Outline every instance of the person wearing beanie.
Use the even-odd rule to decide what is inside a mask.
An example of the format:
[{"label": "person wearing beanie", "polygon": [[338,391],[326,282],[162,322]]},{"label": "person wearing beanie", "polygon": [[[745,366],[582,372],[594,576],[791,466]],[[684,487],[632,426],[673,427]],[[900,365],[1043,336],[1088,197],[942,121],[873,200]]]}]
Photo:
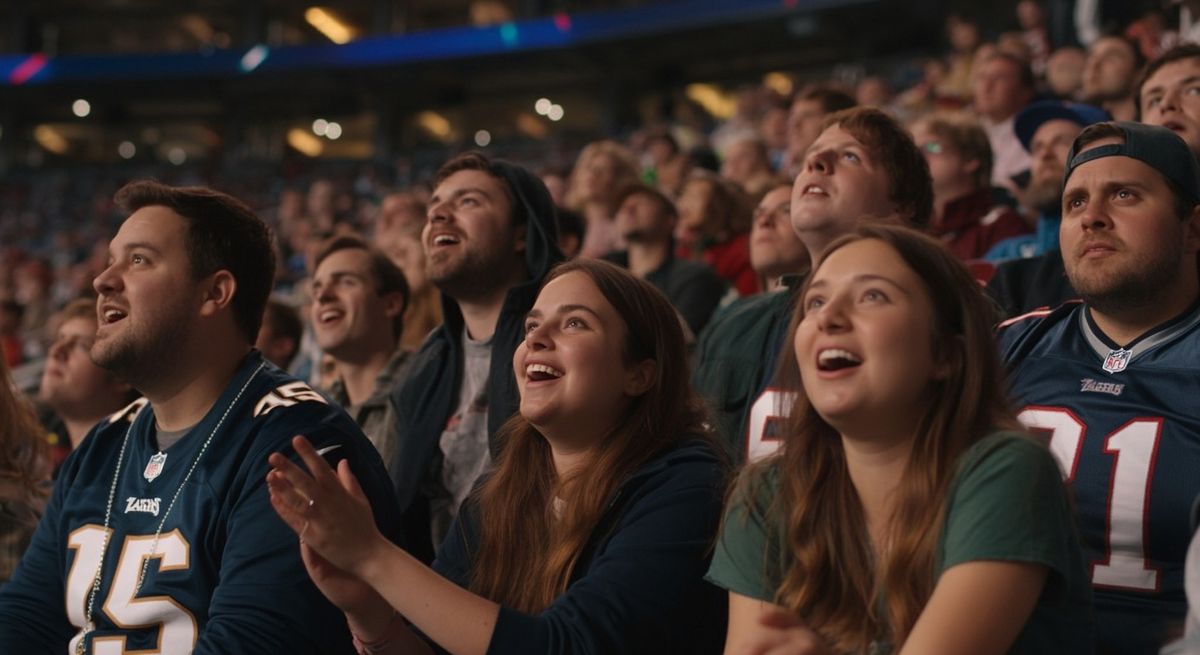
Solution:
[{"label": "person wearing beanie", "polygon": [[436,175],[423,235],[427,276],[441,292],[444,323],[431,333],[414,356],[406,379],[393,390],[397,439],[389,467],[404,516],[406,536],[412,555],[428,563],[479,474],[489,468],[496,449],[494,437],[500,426],[516,412],[519,398],[511,366],[513,352],[523,337],[524,319],[548,270],[563,258],[557,244],[556,212],[549,192],[536,175],[522,167],[469,151],[445,163]]}]

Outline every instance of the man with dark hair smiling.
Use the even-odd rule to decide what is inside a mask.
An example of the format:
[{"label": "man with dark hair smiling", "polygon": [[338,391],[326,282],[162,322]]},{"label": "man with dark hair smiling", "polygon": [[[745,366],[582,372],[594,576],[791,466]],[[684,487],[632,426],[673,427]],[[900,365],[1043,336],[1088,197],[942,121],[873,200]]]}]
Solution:
[{"label": "man with dark hair smiling", "polygon": [[268,228],[240,201],[214,190],[141,181],[129,184],[116,194],[117,205],[131,213],[110,243],[110,265],[96,278],[98,326],[90,357],[146,396],[98,424],[62,467],[47,511],[11,582],[0,593],[0,653],[120,653],[129,651],[180,653],[354,653],[342,614],[319,593],[304,569],[294,535],[272,511],[266,488],[267,456],[276,451],[291,452],[291,437],[307,433],[328,460],[346,459],[355,469],[385,533],[395,539],[398,514],[380,458],[350,419],[303,383],[266,364],[253,345],[273,281],[274,261]]},{"label": "man with dark hair smiling", "polygon": [[447,161],[437,173],[423,234],[428,277],[441,290],[444,324],[431,333],[415,356],[407,377],[391,396],[397,417],[397,444],[390,470],[403,516],[408,551],[418,558],[429,562],[476,478],[491,465],[496,431],[516,410],[519,402],[511,356],[524,335],[524,321],[544,276],[562,257],[558,247],[554,205],[544,184],[527,169],[470,151]]},{"label": "man with dark hair smiling", "polygon": [[310,318],[317,343],[335,362],[336,378],[328,389],[330,397],[348,411],[380,453],[386,465],[390,465],[395,447],[395,415],[388,398],[405,374],[410,354],[399,346],[405,308],[409,299],[409,291],[403,272],[382,252],[372,248],[359,237],[343,236],[328,242],[316,257],[312,279]]},{"label": "man with dark hair smiling", "polygon": [[1106,122],[1087,127],[1073,142],[1066,169],[1060,242],[1067,276],[1083,301],[1028,314],[1001,325],[1001,349],[1010,367],[1012,393],[1026,427],[1045,433],[1076,498],[1085,555],[1089,555],[1101,652],[1156,653],[1183,620],[1187,605],[1183,589],[1184,558],[1191,537],[1190,510],[1200,490],[1200,420],[1194,408],[1200,391],[1200,291],[1195,256],[1200,247],[1200,168],[1183,140],[1165,128],[1126,122]]}]

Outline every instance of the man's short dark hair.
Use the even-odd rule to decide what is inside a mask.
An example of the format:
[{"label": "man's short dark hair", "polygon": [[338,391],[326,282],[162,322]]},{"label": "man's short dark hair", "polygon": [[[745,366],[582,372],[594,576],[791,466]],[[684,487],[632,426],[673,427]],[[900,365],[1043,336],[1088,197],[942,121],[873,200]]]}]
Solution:
[{"label": "man's short dark hair", "polygon": [[492,160],[482,153],[477,151],[468,151],[454,157],[443,164],[436,173],[434,179],[434,187],[436,187],[453,174],[465,170],[474,170],[484,172],[499,181],[507,197],[512,208],[511,217],[517,226],[523,224],[528,219],[517,203],[516,193],[498,165]]},{"label": "man's short dark hair", "polygon": [[1136,83],[1134,97],[1137,119],[1141,121],[1141,100],[1143,88],[1151,76],[1164,66],[1174,62],[1194,58],[1200,61],[1200,45],[1192,43],[1183,43],[1169,49],[1157,58],[1149,62],[1140,75]]},{"label": "man's short dark hair", "polygon": [[816,101],[821,107],[823,113],[829,114],[851,108],[857,105],[855,98],[846,92],[833,86],[819,85],[802,90],[798,93],[794,100]]},{"label": "man's short dark hair", "polygon": [[927,161],[907,130],[896,120],[881,110],[869,107],[857,107],[832,114],[824,120],[822,131],[836,125],[859,141],[868,149],[873,161],[885,171],[888,177],[888,197],[915,227],[924,229],[928,224],[932,213],[933,201],[932,183]]},{"label": "man's short dark hair", "polygon": [[193,278],[198,280],[221,270],[228,270],[236,281],[236,289],[231,304],[236,324],[248,343],[254,343],[260,326],[265,305],[273,287],[276,261],[270,228],[243,202],[227,194],[205,187],[174,187],[152,180],[137,180],[127,184],[116,193],[114,200],[121,209],[131,214],[144,207],[161,206],[171,210],[183,218],[187,224],[185,245]]},{"label": "man's short dark hair", "polygon": [[393,337],[398,339],[403,330],[403,316],[410,299],[409,287],[401,269],[383,252],[371,246],[359,236],[345,235],[335,238],[324,245],[317,256],[313,265],[314,272],[326,258],[338,251],[354,249],[364,251],[369,256],[371,273],[377,294],[381,296],[392,293],[400,293],[402,298],[401,311],[392,319]]}]

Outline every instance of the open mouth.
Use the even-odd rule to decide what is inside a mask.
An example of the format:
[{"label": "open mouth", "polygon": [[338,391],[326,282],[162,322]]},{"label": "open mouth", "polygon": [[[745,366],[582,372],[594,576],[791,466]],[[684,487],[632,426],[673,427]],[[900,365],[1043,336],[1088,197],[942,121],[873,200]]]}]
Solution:
[{"label": "open mouth", "polygon": [[127,317],[127,314],[122,310],[116,308],[106,307],[100,313],[100,319],[103,325],[110,325],[119,321]]},{"label": "open mouth", "polygon": [[821,186],[813,184],[809,184],[804,187],[802,192],[802,196],[828,196],[828,192]]},{"label": "open mouth", "polygon": [[818,353],[817,364],[819,370],[825,372],[830,372],[843,370],[859,366],[862,362],[861,358],[851,352],[841,349],[832,348],[823,350]]},{"label": "open mouth", "polygon": [[344,312],[336,309],[328,309],[321,311],[318,315],[318,322],[325,324],[338,320],[344,316]]},{"label": "open mouth", "polygon": [[432,245],[436,247],[456,245],[461,241],[459,237],[455,235],[444,233],[435,235],[432,239]]},{"label": "open mouth", "polygon": [[563,372],[543,364],[531,364],[526,367],[526,373],[527,379],[534,382],[551,380],[562,377]]}]

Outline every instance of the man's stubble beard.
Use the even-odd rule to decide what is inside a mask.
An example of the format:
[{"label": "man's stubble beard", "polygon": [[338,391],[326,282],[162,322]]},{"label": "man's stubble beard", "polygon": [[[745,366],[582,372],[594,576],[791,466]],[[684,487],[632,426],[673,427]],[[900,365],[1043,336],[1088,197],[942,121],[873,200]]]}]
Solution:
[{"label": "man's stubble beard", "polygon": [[1160,305],[1176,276],[1180,259],[1185,254],[1183,241],[1172,241],[1169,246],[1170,250],[1145,262],[1139,262],[1121,271],[1104,271],[1086,278],[1079,275],[1078,263],[1066,266],[1069,282],[1086,304],[1105,315],[1121,315],[1140,308]]},{"label": "man's stubble beard", "polygon": [[[180,362],[181,346],[189,341],[190,323],[184,313],[167,311],[158,323],[150,327],[148,335],[132,334],[128,331],[99,342],[93,348],[90,354],[94,363],[140,391],[150,383],[172,373]],[[97,346],[101,347],[97,353]]]},{"label": "man's stubble beard", "polygon": [[442,261],[435,261],[431,258],[426,259],[426,271],[428,279],[440,290],[456,300],[467,300],[485,297],[492,294],[500,287],[508,285],[510,276],[501,257],[488,252],[486,257],[473,252],[466,252],[456,261],[451,261],[451,256],[434,255],[433,258],[442,257]]},{"label": "man's stubble beard", "polygon": [[1049,180],[1042,182],[1032,182],[1026,194],[1026,200],[1030,206],[1041,215],[1048,215],[1057,216],[1061,214],[1061,209],[1063,186],[1060,180]]}]

